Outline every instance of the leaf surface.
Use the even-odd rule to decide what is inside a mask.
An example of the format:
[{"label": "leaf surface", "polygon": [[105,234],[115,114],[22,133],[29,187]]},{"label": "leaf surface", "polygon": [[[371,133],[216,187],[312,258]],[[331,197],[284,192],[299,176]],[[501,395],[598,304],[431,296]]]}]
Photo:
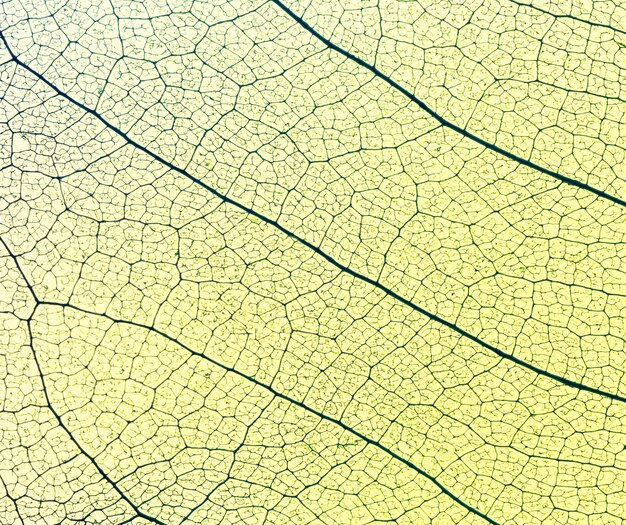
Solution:
[{"label": "leaf surface", "polygon": [[[502,2],[471,5],[402,3],[162,2],[9,2],[2,4],[0,258],[0,313],[3,329],[0,494],[0,521],[11,523],[407,523],[519,524],[620,523],[626,514],[625,472],[626,388],[624,342],[626,252],[620,85],[624,33],[618,5],[611,11]],[[549,45],[570,57],[558,73]]]}]

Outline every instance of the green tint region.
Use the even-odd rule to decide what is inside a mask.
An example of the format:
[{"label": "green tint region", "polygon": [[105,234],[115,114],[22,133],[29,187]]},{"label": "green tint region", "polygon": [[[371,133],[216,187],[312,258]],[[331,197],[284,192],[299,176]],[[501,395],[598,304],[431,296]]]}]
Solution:
[{"label": "green tint region", "polygon": [[428,525],[620,525],[626,521],[626,7],[618,1],[540,0],[262,0],[4,0],[0,5],[0,523],[4,525]]}]

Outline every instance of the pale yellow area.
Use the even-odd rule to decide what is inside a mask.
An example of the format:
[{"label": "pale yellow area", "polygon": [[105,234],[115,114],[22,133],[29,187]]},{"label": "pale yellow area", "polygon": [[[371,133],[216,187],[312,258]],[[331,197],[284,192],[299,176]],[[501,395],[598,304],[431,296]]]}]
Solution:
[{"label": "pale yellow area", "polygon": [[[13,53],[61,93],[0,51],[0,313],[0,524],[383,524],[620,524],[626,517],[626,243],[626,210],[619,204],[503,156],[440,123],[379,76],[328,47],[272,2],[31,2],[11,0],[0,5],[0,29]],[[624,199],[624,34],[622,6],[501,2],[300,2],[288,4],[324,37],[379,69],[453,123],[511,153]]]}]

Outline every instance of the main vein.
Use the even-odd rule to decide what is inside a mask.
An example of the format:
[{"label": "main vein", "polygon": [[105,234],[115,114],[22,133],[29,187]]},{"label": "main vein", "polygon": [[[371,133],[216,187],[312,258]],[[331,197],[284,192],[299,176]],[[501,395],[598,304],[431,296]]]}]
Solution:
[{"label": "main vein", "polygon": [[90,315],[102,317],[114,323],[123,324],[153,332],[182,348],[192,355],[206,361],[227,372],[236,375],[265,390],[274,396],[296,406],[297,406],[321,419],[336,425],[374,447],[379,449],[427,479],[435,485],[444,494],[471,513],[480,517],[492,525],[499,525],[496,521],[472,506],[466,503],[448,489],[432,475],[423,470],[419,466],[395,452],[386,446],[360,432],[339,419],[334,418],[305,404],[283,393],[251,376],[224,364],[200,352],[196,351],[162,331],[152,326],[112,317],[105,313],[97,313],[69,304],[41,301],[37,304],[44,306],[55,306],[63,308],[69,308]]},{"label": "main vein", "polygon": [[469,512],[482,518],[492,525],[500,524],[477,509],[466,503],[448,489],[433,476],[411,461],[403,457],[391,449],[351,427],[339,419],[334,418],[295,399],[258,380],[253,376],[248,375],[209,356],[191,348],[156,327],[139,323],[129,320],[117,319],[105,313],[96,313],[68,303],[41,300],[36,294],[17,258],[4,240],[0,236],[0,243],[13,261],[24,282],[31,294],[35,303],[35,307],[27,320],[30,346],[43,388],[45,398],[48,406],[58,423],[68,435],[71,440],[90,461],[102,476],[127,503],[131,506],[138,516],[158,525],[165,525],[163,522],[144,513],[129,499],[109,477],[96,461],[80,444],[71,433],[53,406],[46,389],[45,376],[41,368],[33,342],[31,323],[39,306],[53,306],[71,309],[89,315],[93,315],[106,319],[112,323],[123,324],[152,332],[182,348],[190,354],[215,366],[227,372],[235,375],[265,390],[276,397],[296,406],[324,420],[336,425],[374,447],[379,449],[430,481],[443,493]]},{"label": "main vein", "polygon": [[502,358],[569,387],[585,391],[614,400],[626,403],[626,397],[586,385],[577,381],[571,380],[538,367],[502,350],[472,334],[466,330],[443,318],[428,311],[379,282],[346,266],[310,242],[294,233],[278,222],[216,190],[184,169],[177,166],[131,138],[120,129],[108,121],[93,109],[80,102],[61,90],[42,75],[21,60],[12,52],[4,36],[0,31],[0,38],[11,56],[11,60],[37,78],[60,96],[85,112],[91,115],[133,147],[154,159],[169,169],[182,175],[226,203],[273,227],[312,251],[343,272],[382,291],[389,296],[419,313],[472,341]]},{"label": "main vein", "polygon": [[583,189],[612,202],[626,207],[626,200],[620,198],[575,179],[541,166],[530,160],[526,159],[485,140],[474,134],[442,117],[424,102],[397,82],[374,66],[332,42],[317,31],[302,18],[296,14],[280,0],[269,0],[274,4],[304,29],[329,48],[371,72],[375,76],[394,88],[408,98],[443,126],[452,130],[490,150],[567,184]]}]

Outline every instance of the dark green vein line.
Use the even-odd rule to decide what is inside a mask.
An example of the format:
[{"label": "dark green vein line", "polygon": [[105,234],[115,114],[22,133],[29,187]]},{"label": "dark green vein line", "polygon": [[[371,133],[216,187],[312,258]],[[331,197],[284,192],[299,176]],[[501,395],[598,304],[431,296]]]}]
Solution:
[{"label": "dark green vein line", "polygon": [[131,321],[116,319],[104,313],[96,313],[70,304],[42,301],[38,305],[68,308],[90,315],[98,316],[107,319],[113,323],[124,324],[152,332],[175,344],[194,356],[206,361],[227,372],[235,375],[265,390],[274,396],[296,406],[297,406],[321,419],[334,424],[362,440],[368,444],[379,449],[430,481],[444,494],[471,513],[480,517],[492,525],[500,525],[496,521],[464,502],[455,495],[433,476],[424,471],[418,466],[382,444],[359,432],[340,420],[329,416],[276,390],[271,386],[261,382],[252,376],[247,375],[187,346],[155,327]]},{"label": "dark green vein line", "polygon": [[34,347],[31,324],[36,309],[42,302],[38,299],[17,258],[4,240],[0,237],[0,242],[4,247],[9,256],[13,261],[25,284],[29,290],[36,304],[35,308],[28,319],[26,321],[28,329],[29,345],[38,373],[47,407],[51,412],[58,424],[68,436],[83,456],[86,457],[93,466],[107,483],[117,492],[121,499],[129,505],[135,513],[136,517],[140,517],[150,522],[160,525],[166,525],[165,523],[142,512],[117,486],[100,466],[97,462],[79,443],[68,429],[59,415],[53,407],[48,394],[46,386],[45,377],[41,368],[37,354]]},{"label": "dark green vein line", "polygon": [[25,284],[33,298],[37,303],[39,300],[25,274],[21,267],[17,258],[6,243],[3,238],[0,237],[0,244],[2,244],[6,251],[8,255],[13,261],[16,268],[20,274]]},{"label": "dark green vein line", "polygon": [[84,457],[86,457],[93,466],[107,483],[115,490],[122,500],[126,502],[132,509],[138,517],[145,519],[146,521],[160,525],[165,525],[167,524],[151,516],[144,513],[118,488],[116,484],[100,466],[97,462],[80,444],[74,437],[64,423],[59,415],[53,407],[46,388],[45,378],[38,359],[33,343],[31,324],[31,318],[27,321],[29,340],[29,344],[36,366],[48,408],[51,412],[59,425]]},{"label": "dark green vein line", "polygon": [[543,13],[554,18],[561,18],[573,20],[586,25],[608,29],[614,32],[622,34],[626,34],[626,31],[614,27],[606,24],[595,22],[571,15],[565,14],[557,14],[541,8],[529,3],[523,3],[516,0],[508,0],[513,4]]},{"label": "dark green vein line", "polygon": [[405,88],[374,66],[366,62],[362,59],[338,46],[326,38],[279,0],[269,0],[285,13],[304,29],[329,48],[371,72],[375,76],[394,88],[439,122],[443,126],[452,130],[490,150],[514,161],[565,183],[590,192],[602,198],[626,207],[626,201],[616,196],[607,193],[575,179],[563,175],[514,154],[471,133],[447,120],[438,114],[425,103]]},{"label": "dark green vein line", "polygon": [[[6,496],[12,503],[13,508],[14,508],[19,520],[20,520],[21,525],[25,525],[24,520],[21,515],[20,510],[18,503],[18,500],[11,495],[9,488],[5,482],[2,476],[0,474],[0,483],[3,489]],[[5,516],[7,515],[5,510],[3,514]]]},{"label": "dark green vein line", "polygon": [[343,272],[380,290],[394,299],[434,321],[439,323],[501,357],[527,369],[539,375],[547,377],[564,385],[618,401],[626,403],[626,397],[601,390],[586,385],[557,375],[526,362],[515,356],[507,353],[473,335],[453,323],[426,310],[400,295],[381,283],[357,272],[344,265],[305,239],[292,232],[275,220],[269,218],[257,211],[244,205],[211,187],[182,168],[178,167],[129,137],[121,130],[106,120],[97,112],[81,103],[62,91],[43,76],[21,61],[14,55],[8,46],[3,34],[0,32],[0,38],[4,43],[12,57],[13,61],[40,80],[60,96],[100,121],[103,125],[125,140],[130,145],[154,159],[166,167],[190,180],[221,200],[271,226],[315,253]]}]

